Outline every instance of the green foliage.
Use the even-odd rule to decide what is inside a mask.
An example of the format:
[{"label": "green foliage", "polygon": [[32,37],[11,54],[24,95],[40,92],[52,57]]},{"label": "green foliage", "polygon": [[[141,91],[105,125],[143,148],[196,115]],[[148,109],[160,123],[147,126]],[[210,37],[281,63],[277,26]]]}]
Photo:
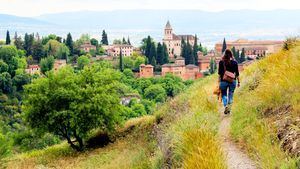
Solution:
[{"label": "green foliage", "polygon": [[17,68],[17,62],[16,58],[18,57],[18,52],[15,46],[4,46],[0,48],[0,59],[2,59],[8,66],[8,72],[13,75],[14,75],[14,72]]},{"label": "green foliage", "polygon": [[178,94],[185,89],[185,86],[181,78],[178,77],[174,75],[169,74],[168,73],[165,77],[160,79],[159,82],[161,85],[162,83],[163,88],[166,90],[167,96],[172,97],[176,96]]},{"label": "green foliage", "polygon": [[134,74],[131,69],[124,69],[123,73],[126,77],[127,78],[134,78]]},{"label": "green foliage", "polygon": [[210,62],[209,71],[210,74],[214,74],[217,70],[217,64],[215,60],[211,58]]},{"label": "green foliage", "polygon": [[47,71],[53,70],[52,69],[54,65],[55,60],[53,56],[48,56],[48,57],[41,59],[40,65],[41,69],[41,71],[44,75]]},{"label": "green foliage", "polygon": [[0,76],[0,94],[1,92],[1,91],[6,94],[11,93],[13,90],[11,75],[7,72],[3,72],[5,73],[1,73]]},{"label": "green foliage", "polygon": [[[4,135],[0,133],[0,163],[1,161],[1,159],[5,157],[9,154],[10,154],[11,150],[11,143],[9,139],[4,136]],[[1,163],[0,165],[1,168]]]},{"label": "green foliage", "polygon": [[44,50],[42,42],[39,40],[38,41],[34,41],[32,47],[32,53],[33,59],[36,59],[34,60],[40,61],[40,60],[44,55]]},{"label": "green foliage", "polygon": [[61,43],[56,40],[49,40],[47,44],[44,46],[44,50],[47,54],[47,56],[54,56],[54,58],[61,59],[66,59],[67,57],[70,53],[69,49],[66,45]]},{"label": "green foliage", "polygon": [[163,85],[158,84],[154,84],[156,85],[152,85],[146,88],[145,91],[144,96],[145,94],[145,98],[152,100],[156,102],[164,102],[166,99],[167,95],[165,89],[161,86]]},{"label": "green foliage", "polygon": [[[40,131],[46,131],[65,138],[71,146],[73,148],[77,150],[83,150],[83,140],[91,129],[100,128],[108,132],[113,131],[116,124],[120,123],[120,109],[119,98],[120,74],[111,69],[104,68],[95,63],[93,66],[85,68],[77,74],[68,66],[62,69],[56,73],[50,72],[46,78],[37,79],[25,87],[26,96],[24,102],[24,111],[26,115],[26,119],[30,126]],[[75,144],[77,141],[78,145]]]},{"label": "green foliage", "polygon": [[85,55],[80,56],[77,60],[77,64],[79,69],[81,70],[90,63],[90,59]]},{"label": "green foliage", "polygon": [[16,90],[18,91],[22,91],[23,90],[23,86],[29,83],[30,83],[30,81],[31,79],[29,74],[19,74],[15,76],[14,76],[13,80],[12,78],[13,86],[16,86]]},{"label": "green foliage", "polygon": [[0,73],[7,72],[8,70],[8,66],[1,58],[0,60]]}]

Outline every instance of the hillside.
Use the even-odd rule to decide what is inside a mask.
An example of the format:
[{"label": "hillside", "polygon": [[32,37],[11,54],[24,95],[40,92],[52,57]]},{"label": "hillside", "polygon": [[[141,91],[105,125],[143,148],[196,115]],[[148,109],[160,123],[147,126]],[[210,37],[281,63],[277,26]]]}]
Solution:
[{"label": "hillside", "polygon": [[228,158],[228,151],[223,143],[222,132],[218,132],[224,127],[223,121],[228,119],[227,123],[229,132],[227,136],[231,145],[236,149],[234,154],[242,154],[249,157],[243,159],[251,160],[257,167],[265,169],[276,168],[296,169],[300,164],[299,154],[300,104],[300,75],[300,43],[290,49],[267,57],[249,66],[242,74],[242,86],[236,91],[232,115],[225,117],[219,114],[220,105],[212,92],[216,84],[217,76],[212,76],[195,82],[189,89],[158,107],[154,114],[130,120],[113,135],[108,144],[103,144],[102,140],[107,141],[106,136],[96,132],[90,140],[93,144],[89,149],[82,153],[75,152],[65,143],[47,148],[43,150],[38,150],[9,157],[4,160],[4,165],[8,168],[89,168],[186,168],[230,168],[232,164]]}]

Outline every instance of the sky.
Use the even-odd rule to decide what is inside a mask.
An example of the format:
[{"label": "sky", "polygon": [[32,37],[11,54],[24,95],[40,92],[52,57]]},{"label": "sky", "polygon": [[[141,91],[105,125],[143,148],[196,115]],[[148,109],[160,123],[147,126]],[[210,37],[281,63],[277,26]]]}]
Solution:
[{"label": "sky", "polygon": [[98,11],[125,9],[194,9],[208,11],[238,10],[243,9],[267,10],[280,9],[300,9],[300,0],[0,0],[0,14],[8,14],[27,17],[38,16],[43,14],[85,10]]}]

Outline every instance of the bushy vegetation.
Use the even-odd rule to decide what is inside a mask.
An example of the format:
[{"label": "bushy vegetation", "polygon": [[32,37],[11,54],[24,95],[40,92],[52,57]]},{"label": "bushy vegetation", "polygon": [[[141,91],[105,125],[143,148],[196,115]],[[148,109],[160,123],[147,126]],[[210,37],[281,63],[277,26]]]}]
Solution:
[{"label": "bushy vegetation", "polygon": [[298,43],[287,41],[286,43],[285,50],[267,57],[250,66],[243,72],[242,79],[242,85],[235,98],[235,103],[233,107],[233,120],[231,126],[231,133],[234,139],[247,149],[249,153],[259,164],[263,169],[272,168],[297,168],[296,163],[297,159],[299,169],[299,157],[291,155],[291,150],[285,148],[286,141],[279,139],[281,134],[278,132],[282,131],[282,126],[286,126],[285,131],[294,131],[299,133],[299,120],[300,115],[299,106],[300,96],[299,98],[300,80],[300,47]]}]

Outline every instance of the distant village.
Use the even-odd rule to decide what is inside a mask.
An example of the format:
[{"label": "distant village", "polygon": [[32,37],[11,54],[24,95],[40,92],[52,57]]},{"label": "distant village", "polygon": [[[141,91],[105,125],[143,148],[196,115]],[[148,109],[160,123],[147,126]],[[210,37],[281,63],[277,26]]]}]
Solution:
[{"label": "distant village", "polygon": [[[183,44],[188,45],[192,47],[196,45],[198,38],[193,35],[177,35],[173,29],[169,21],[168,21],[164,28],[164,35],[162,41],[160,42],[166,49],[166,55],[168,55],[167,61],[161,63],[158,70],[156,70],[156,63],[155,65],[147,58],[145,63],[141,63],[139,66],[139,70],[135,70],[135,77],[148,78],[158,76],[164,76],[167,74],[172,74],[180,77],[184,80],[192,80],[204,77],[208,74],[215,72],[219,61],[222,59],[222,52],[226,49],[231,49],[239,63],[239,69],[242,70],[246,66],[250,64],[257,59],[276,52],[282,47],[284,41],[269,41],[265,40],[261,41],[252,41],[245,39],[239,39],[235,41],[226,41],[224,37],[223,41],[216,44],[214,49],[205,52],[200,50],[197,50],[192,62],[187,61],[187,58],[183,56]],[[121,57],[126,58],[134,55],[134,54],[143,56],[145,53],[141,47],[134,47],[129,40],[124,42],[124,37],[123,42],[110,44],[106,43],[100,45],[103,50],[103,54],[96,54],[89,58],[91,63],[103,60],[112,61],[117,60]],[[90,53],[97,50],[98,46],[90,42],[92,41],[84,41],[79,47],[83,53]],[[27,73],[32,75],[41,73],[41,68],[39,63],[30,63],[25,70]],[[53,69],[56,71],[70,63],[67,58],[63,59],[56,58],[54,62]]]}]

